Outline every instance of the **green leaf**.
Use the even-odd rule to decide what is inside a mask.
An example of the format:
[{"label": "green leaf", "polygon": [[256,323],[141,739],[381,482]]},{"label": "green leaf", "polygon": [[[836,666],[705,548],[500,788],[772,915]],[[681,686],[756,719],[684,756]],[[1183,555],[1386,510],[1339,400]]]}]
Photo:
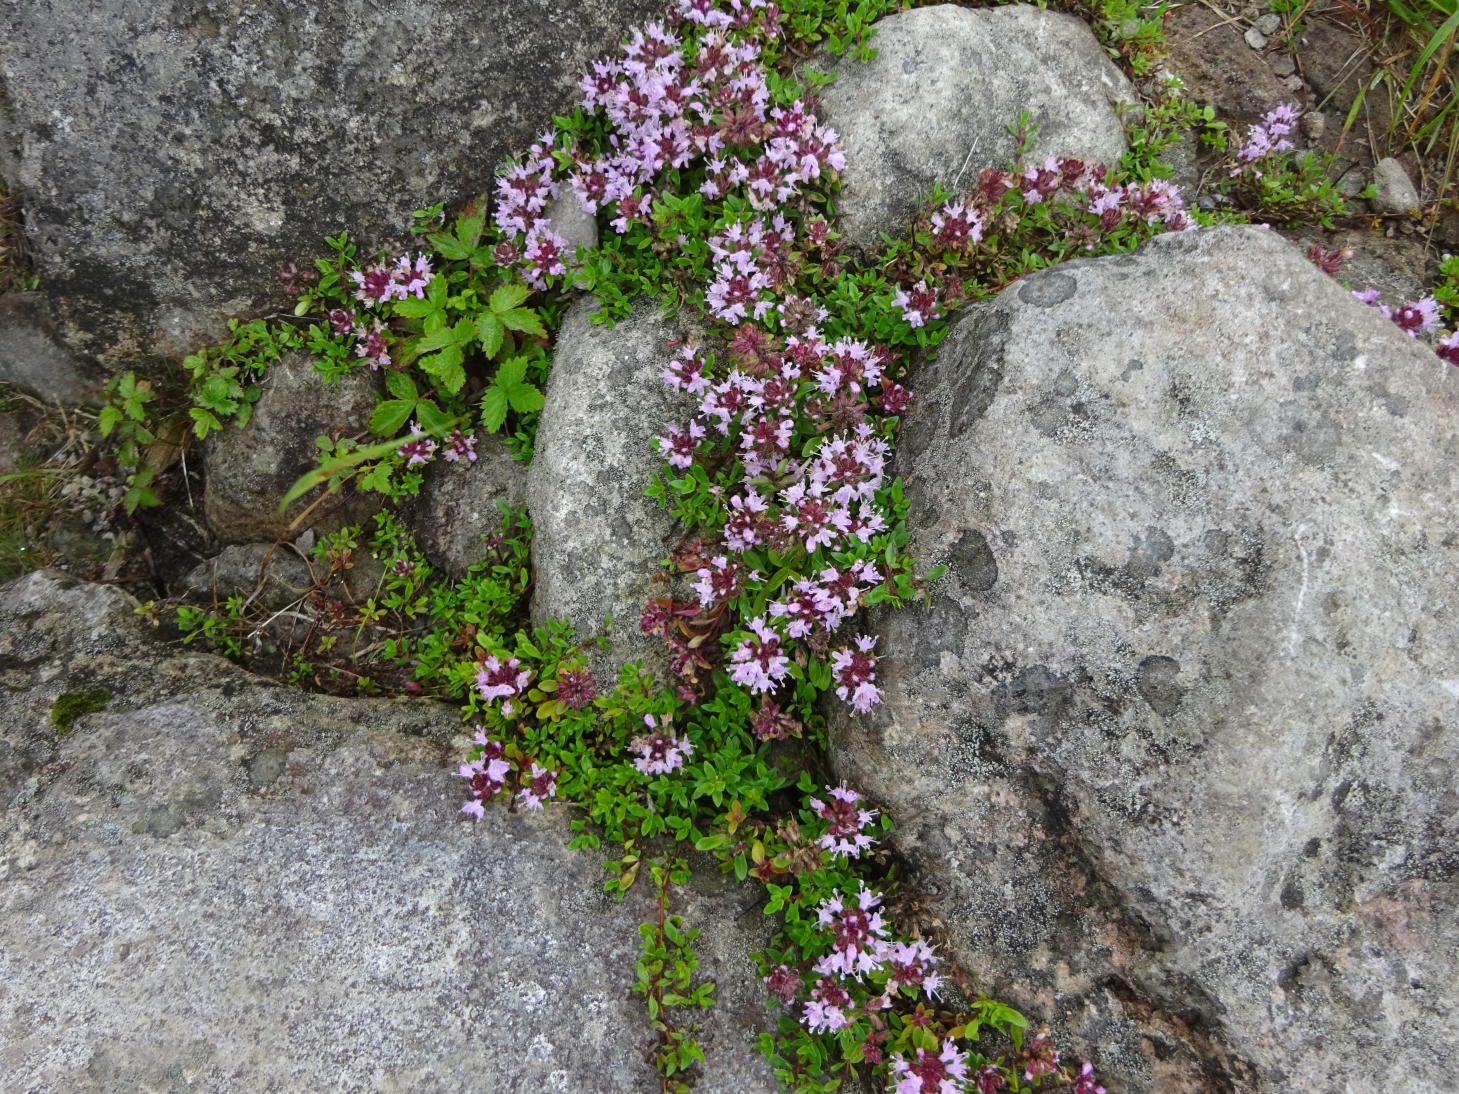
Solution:
[{"label": "green leaf", "polygon": [[500,430],[505,420],[508,405],[507,394],[501,387],[494,385],[486,389],[481,402],[481,423],[488,432],[496,432]]},{"label": "green leaf", "polygon": [[402,442],[397,438],[373,445],[351,450],[345,454],[329,460],[301,476],[283,497],[278,506],[279,513],[285,511],[290,503],[321,484],[370,460],[394,453]]},{"label": "green leaf", "polygon": [[444,327],[421,336],[415,348],[419,354],[426,354],[443,349],[449,346],[458,345],[454,328]]},{"label": "green leaf", "polygon": [[98,421],[98,426],[102,437],[109,437],[112,431],[123,419],[121,411],[116,406],[108,405],[102,408]]},{"label": "green leaf", "polygon": [[492,293],[489,302],[490,309],[499,315],[517,308],[530,294],[531,290],[524,285],[515,282],[502,285]]},{"label": "green leaf", "polygon": [[434,313],[439,312],[440,308],[438,304],[428,299],[419,299],[412,297],[395,302],[395,314],[411,318],[423,318]]},{"label": "green leaf", "polygon": [[419,396],[415,383],[407,373],[398,371],[388,371],[386,375],[386,383],[389,390],[397,399],[408,400],[414,400]]},{"label": "green leaf", "polygon": [[464,252],[460,257],[464,258],[472,251],[476,249],[482,235],[485,219],[483,214],[469,217],[463,216],[458,219],[456,227],[456,235],[462,245]]},{"label": "green leaf", "polygon": [[194,433],[200,439],[205,439],[209,431],[221,429],[221,423],[210,411],[199,407],[190,408],[189,413],[194,422]]},{"label": "green leaf", "polygon": [[525,378],[527,363],[526,359],[522,357],[512,357],[500,363],[494,381],[496,385],[508,390],[522,384]]},{"label": "green leaf", "polygon": [[488,358],[495,357],[501,348],[505,331],[503,324],[493,313],[483,312],[477,317],[476,324],[477,335],[485,353]]},{"label": "green leaf", "polygon": [[410,417],[417,404],[413,399],[384,400],[376,406],[370,422],[370,430],[377,435],[392,436],[398,432]]},{"label": "green leaf", "polygon": [[464,356],[459,346],[452,343],[434,355],[420,359],[419,367],[428,374],[434,376],[444,390],[453,395],[459,392],[465,383],[465,373],[462,363]]},{"label": "green leaf", "polygon": [[449,260],[462,260],[468,257],[471,248],[465,246],[454,236],[444,233],[433,233],[427,237],[430,243],[439,254]]},{"label": "green leaf", "polygon": [[534,412],[542,409],[545,401],[542,393],[534,386],[529,383],[523,383],[514,386],[507,390],[506,394],[512,409],[519,413],[525,413]]},{"label": "green leaf", "polygon": [[546,331],[537,315],[533,310],[524,307],[497,313],[501,322],[510,329],[537,337],[546,337]]},{"label": "green leaf", "polygon": [[442,436],[455,425],[455,418],[442,410],[433,399],[422,399],[416,406],[416,412],[419,424],[423,430],[435,436]]}]

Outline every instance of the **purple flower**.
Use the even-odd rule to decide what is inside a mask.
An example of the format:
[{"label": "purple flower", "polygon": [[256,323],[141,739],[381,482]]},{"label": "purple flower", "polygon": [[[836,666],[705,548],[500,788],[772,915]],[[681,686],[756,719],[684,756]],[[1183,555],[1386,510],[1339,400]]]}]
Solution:
[{"label": "purple flower", "polygon": [[534,762],[531,766],[530,774],[519,791],[518,796],[525,808],[539,810],[543,809],[545,800],[554,796],[556,792],[556,772],[551,772]]},{"label": "purple flower", "polygon": [[456,462],[463,459],[469,462],[474,462],[478,458],[475,449],[476,438],[472,435],[464,434],[459,429],[453,431],[451,435],[446,439],[442,457],[446,462]]},{"label": "purple flower", "polygon": [[938,314],[936,291],[929,290],[925,280],[921,280],[909,291],[904,288],[899,289],[891,303],[901,310],[906,321],[911,327],[916,328],[924,326],[928,319],[936,318]]},{"label": "purple flower", "polygon": [[1459,331],[1455,331],[1440,339],[1435,347],[1435,351],[1441,359],[1459,368]]},{"label": "purple flower", "polygon": [[1084,1062],[1074,1085],[1072,1094],[1106,1094],[1105,1088],[1097,1084],[1094,1077],[1094,1069],[1092,1063]]},{"label": "purple flower", "polygon": [[782,739],[792,735],[799,736],[801,727],[799,722],[786,712],[773,700],[767,698],[751,716],[750,729],[757,740]]},{"label": "purple flower", "polygon": [[949,202],[931,216],[935,244],[945,250],[963,250],[981,240],[983,232],[983,220],[976,209],[961,202]]},{"label": "purple flower", "polygon": [[394,274],[395,283],[394,292],[401,300],[410,295],[420,299],[424,298],[426,289],[433,277],[431,265],[427,256],[418,254],[412,264],[408,254],[399,257]]},{"label": "purple flower", "polygon": [[340,308],[329,311],[328,316],[332,331],[335,335],[342,336],[347,334],[356,333],[356,313],[352,310]]},{"label": "purple flower", "polygon": [[556,698],[568,708],[574,710],[582,710],[597,697],[596,682],[590,672],[584,669],[568,669],[560,672],[557,684]]},{"label": "purple flower", "polygon": [[394,273],[389,267],[377,266],[364,271],[350,271],[349,277],[356,283],[355,297],[362,302],[371,305],[377,305],[393,298],[395,284]]},{"label": "purple flower", "polygon": [[781,650],[781,638],[767,623],[763,616],[748,621],[753,636],[744,638],[730,654],[731,676],[735,683],[748,687],[753,693],[773,690],[788,673],[790,666],[789,657]]},{"label": "purple flower", "polygon": [[479,747],[477,758],[458,767],[458,775],[468,780],[473,797],[462,807],[461,811],[479,818],[484,815],[484,805],[501,790],[510,772],[510,764],[504,757],[504,747],[500,742],[488,740],[479,728],[474,740]]},{"label": "purple flower", "polygon": [[681,740],[671,735],[667,716],[661,727],[653,714],[644,715],[644,722],[653,732],[647,735],[635,738],[630,745],[640,753],[634,761],[634,767],[644,774],[667,774],[681,767],[693,751],[692,742],[686,737]]},{"label": "purple flower", "polygon": [[829,977],[821,977],[812,989],[811,997],[803,1009],[802,1022],[812,1033],[834,1033],[851,1025],[851,1016],[854,1011],[854,1004],[849,993],[841,982]]},{"label": "purple flower", "polygon": [[662,376],[665,383],[679,390],[702,396],[709,388],[709,380],[707,376],[707,364],[693,349],[686,347],[664,368]]},{"label": "purple flower", "polygon": [[875,812],[859,808],[858,804],[862,799],[861,794],[843,785],[828,789],[827,801],[811,798],[809,804],[819,816],[828,822],[828,828],[818,841],[820,846],[835,855],[857,856],[876,841],[863,831],[875,818]]},{"label": "purple flower", "polygon": [[697,569],[696,574],[698,580],[692,586],[702,606],[708,608],[732,599],[742,590],[744,579],[758,580],[759,574],[753,571],[747,572],[743,564],[721,555],[711,558],[709,567]]},{"label": "purple flower", "polygon": [[509,701],[504,706],[504,713],[510,713],[510,701],[524,691],[530,678],[530,670],[521,668],[518,658],[507,658],[504,662],[495,655],[489,655],[476,674],[475,685],[478,694],[485,700],[503,699]]},{"label": "purple flower", "polygon": [[876,656],[871,652],[877,641],[876,636],[863,636],[856,639],[856,650],[842,647],[832,652],[832,667],[838,697],[847,702],[859,713],[867,713],[873,705],[881,701],[882,693],[875,683]]},{"label": "purple flower", "polygon": [[382,324],[378,320],[373,322],[373,327],[368,327],[363,323],[356,325],[353,331],[357,338],[356,355],[368,361],[373,371],[382,366],[388,366],[393,362],[388,352],[389,346]]},{"label": "purple flower", "polygon": [[921,1048],[916,1049],[915,1058],[909,1061],[899,1054],[893,1056],[893,1074],[898,1076],[894,1094],[958,1094],[966,1074],[966,1056],[957,1049],[955,1042],[950,1039],[944,1042],[940,1054],[934,1057]]},{"label": "purple flower", "polygon": [[1432,297],[1425,297],[1417,301],[1409,302],[1391,310],[1382,309],[1388,317],[1411,337],[1415,337],[1420,333],[1429,333],[1437,329],[1439,321],[1438,302]]},{"label": "purple flower", "polygon": [[800,975],[788,965],[779,964],[763,980],[770,994],[786,1005],[793,1003],[802,986]]},{"label": "purple flower", "polygon": [[876,969],[884,960],[889,947],[885,939],[886,927],[882,914],[875,909],[882,897],[863,886],[854,903],[848,906],[840,893],[835,893],[818,908],[818,920],[822,926],[828,928],[832,937],[833,951],[818,961],[814,968],[817,973],[824,975],[834,972],[847,976],[859,976]]},{"label": "purple flower", "polygon": [[935,999],[937,990],[941,987],[941,978],[933,969],[936,959],[930,946],[920,940],[907,943],[898,943],[892,946],[887,955],[886,964],[893,972],[887,983],[888,990],[892,991],[902,987],[920,988],[931,999]]},{"label": "purple flower", "polygon": [[[397,450],[398,455],[407,458],[407,467],[428,463],[437,449],[436,443],[427,437],[403,443]],[[411,422],[411,433],[421,433],[418,423]]]},{"label": "purple flower", "polygon": [[696,421],[690,421],[687,428],[681,429],[674,425],[670,426],[667,436],[657,437],[656,441],[667,462],[673,467],[684,470],[693,466],[695,455],[701,442],[705,435],[705,429]]},{"label": "purple flower", "polygon": [[1019,1059],[1024,1066],[1024,1080],[1031,1082],[1042,1075],[1055,1073],[1058,1068],[1060,1055],[1048,1040],[1047,1030],[1040,1032],[1027,1043]]}]

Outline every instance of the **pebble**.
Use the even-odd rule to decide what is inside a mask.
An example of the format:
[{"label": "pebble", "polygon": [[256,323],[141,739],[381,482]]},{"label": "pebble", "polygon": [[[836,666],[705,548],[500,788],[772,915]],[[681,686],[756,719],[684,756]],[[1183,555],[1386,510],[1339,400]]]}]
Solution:
[{"label": "pebble", "polygon": [[1317,111],[1311,111],[1302,115],[1299,123],[1302,133],[1311,141],[1315,142],[1321,139],[1325,131],[1326,121],[1325,115]]},{"label": "pebble", "polygon": [[1286,87],[1293,92],[1301,91],[1304,85],[1302,79],[1299,75],[1294,74],[1286,77],[1284,82]]},{"label": "pebble", "polygon": [[1373,178],[1375,194],[1371,202],[1374,211],[1382,213],[1399,214],[1417,209],[1420,205],[1420,197],[1403,165],[1391,156],[1381,160],[1375,165]]},{"label": "pebble", "polygon": [[1283,21],[1281,15],[1276,13],[1267,13],[1255,20],[1254,26],[1259,32],[1268,37],[1273,37],[1280,31]]},{"label": "pebble", "polygon": [[1346,173],[1337,181],[1336,188],[1339,193],[1345,196],[1353,196],[1361,192],[1367,186],[1367,180],[1363,172],[1355,169]]},{"label": "pebble", "polygon": [[1261,51],[1269,44],[1269,39],[1258,28],[1254,26],[1247,29],[1244,35],[1245,42],[1254,50]]},{"label": "pebble", "polygon": [[1280,77],[1289,77],[1296,71],[1296,62],[1290,54],[1279,53],[1271,56],[1269,64],[1274,73]]}]

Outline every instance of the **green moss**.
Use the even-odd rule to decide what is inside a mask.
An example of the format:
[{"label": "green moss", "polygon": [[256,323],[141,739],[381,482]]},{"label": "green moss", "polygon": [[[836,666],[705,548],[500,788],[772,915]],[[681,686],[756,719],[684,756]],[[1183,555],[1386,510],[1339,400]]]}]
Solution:
[{"label": "green moss", "polygon": [[72,729],[76,720],[83,715],[99,712],[105,708],[112,696],[110,691],[104,688],[98,688],[80,692],[69,692],[59,695],[52,704],[50,718],[58,736],[64,736]]}]

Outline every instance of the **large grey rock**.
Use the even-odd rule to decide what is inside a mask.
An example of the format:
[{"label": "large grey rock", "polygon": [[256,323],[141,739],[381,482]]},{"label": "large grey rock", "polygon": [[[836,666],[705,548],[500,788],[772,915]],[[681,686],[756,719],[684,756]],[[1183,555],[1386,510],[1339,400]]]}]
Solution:
[{"label": "large grey rock", "polygon": [[224,319],[284,306],[278,270],[322,251],[322,236],[346,230],[367,250],[409,245],[410,211],[440,200],[453,204],[488,190],[496,163],[529,143],[553,113],[566,113],[577,100],[580,74],[632,24],[659,12],[659,1],[409,0],[384,5],[364,0],[310,6],[289,0],[178,2],[119,0],[100,5],[64,0],[0,0],[0,175],[22,199],[26,233],[40,283],[69,346],[112,367],[180,356],[225,334]]},{"label": "large grey rock", "polygon": [[[230,544],[273,540],[320,497],[321,489],[303,496],[281,514],[278,503],[300,477],[317,466],[317,438],[322,435],[364,436],[375,406],[378,377],[367,369],[357,368],[335,383],[326,383],[306,355],[291,355],[272,365],[265,375],[264,389],[245,428],[228,427],[209,436],[204,455],[207,474],[203,504],[208,523],[220,539]],[[295,531],[328,531],[363,519],[380,507],[382,495],[354,493],[347,490],[321,502]]]},{"label": "large grey rock", "polygon": [[[492,809],[481,823],[460,818],[458,781],[448,767],[457,713],[444,705],[326,698],[264,683],[212,656],[170,652],[148,641],[126,594],[38,572],[0,590],[0,803],[8,803],[0,830],[0,1067],[8,1089],[101,1092],[129,1090],[532,1090],[634,1094],[659,1087],[649,1063],[653,1039],[642,1001],[629,994],[640,923],[656,903],[642,883],[621,904],[603,893],[597,856],[567,851],[568,815],[561,806],[536,815]],[[703,1090],[770,1094],[775,1084],[753,1044],[766,1015],[748,1004],[759,988],[743,951],[760,943],[763,917],[724,898],[692,891],[676,899],[687,917],[707,927],[701,950],[729,1005],[709,1013]],[[47,715],[58,694],[99,688],[110,694],[105,710],[82,715],[58,741]]]},{"label": "large grey rock", "polygon": [[674,523],[664,509],[643,494],[664,460],[650,438],[665,433],[670,421],[683,425],[694,410],[692,401],[663,385],[660,376],[673,353],[667,346],[678,330],[646,304],[612,329],[591,322],[598,302],[587,298],[572,305],[560,329],[528,480],[528,506],[533,522],[533,624],[540,626],[551,620],[567,620],[583,638],[601,632],[604,614],[613,615],[614,657],[617,663],[656,655],[660,642],[640,636],[638,621],[646,600],[666,593],[651,581],[674,547]]},{"label": "large grey rock", "polygon": [[426,470],[413,521],[417,541],[430,561],[456,579],[485,556],[483,538],[501,532],[504,517],[497,502],[502,502],[515,509],[524,505],[526,492],[526,466],[516,461],[495,435],[481,434],[476,438],[477,461],[448,463],[437,457]]},{"label": "large grey rock", "polygon": [[1459,1042],[1458,730],[1459,444],[1453,429],[1459,384],[1432,354],[1317,270],[1273,232],[1233,227],[1158,238],[1134,255],[1077,262],[1034,275],[967,313],[920,376],[898,459],[911,501],[915,554],[952,566],[927,605],[879,619],[886,702],[866,721],[836,717],[831,736],[837,770],[887,807],[959,957],[1014,999],[1053,1017],[1123,1090],[1449,1091]]},{"label": "large grey rock", "polygon": [[822,93],[823,115],[840,136],[846,156],[838,229],[857,245],[877,247],[880,233],[896,234],[905,227],[937,181],[952,191],[975,182],[982,167],[1006,167],[1017,150],[1009,129],[1026,109],[1039,127],[1032,156],[1064,155],[1105,162],[1117,160],[1127,147],[1115,104],[1135,102],[1134,90],[1104,52],[1087,25],[1075,17],[1021,5],[978,10],[942,5],[900,13],[876,23],[876,59],[864,64],[849,53],[830,67],[837,81]]}]

